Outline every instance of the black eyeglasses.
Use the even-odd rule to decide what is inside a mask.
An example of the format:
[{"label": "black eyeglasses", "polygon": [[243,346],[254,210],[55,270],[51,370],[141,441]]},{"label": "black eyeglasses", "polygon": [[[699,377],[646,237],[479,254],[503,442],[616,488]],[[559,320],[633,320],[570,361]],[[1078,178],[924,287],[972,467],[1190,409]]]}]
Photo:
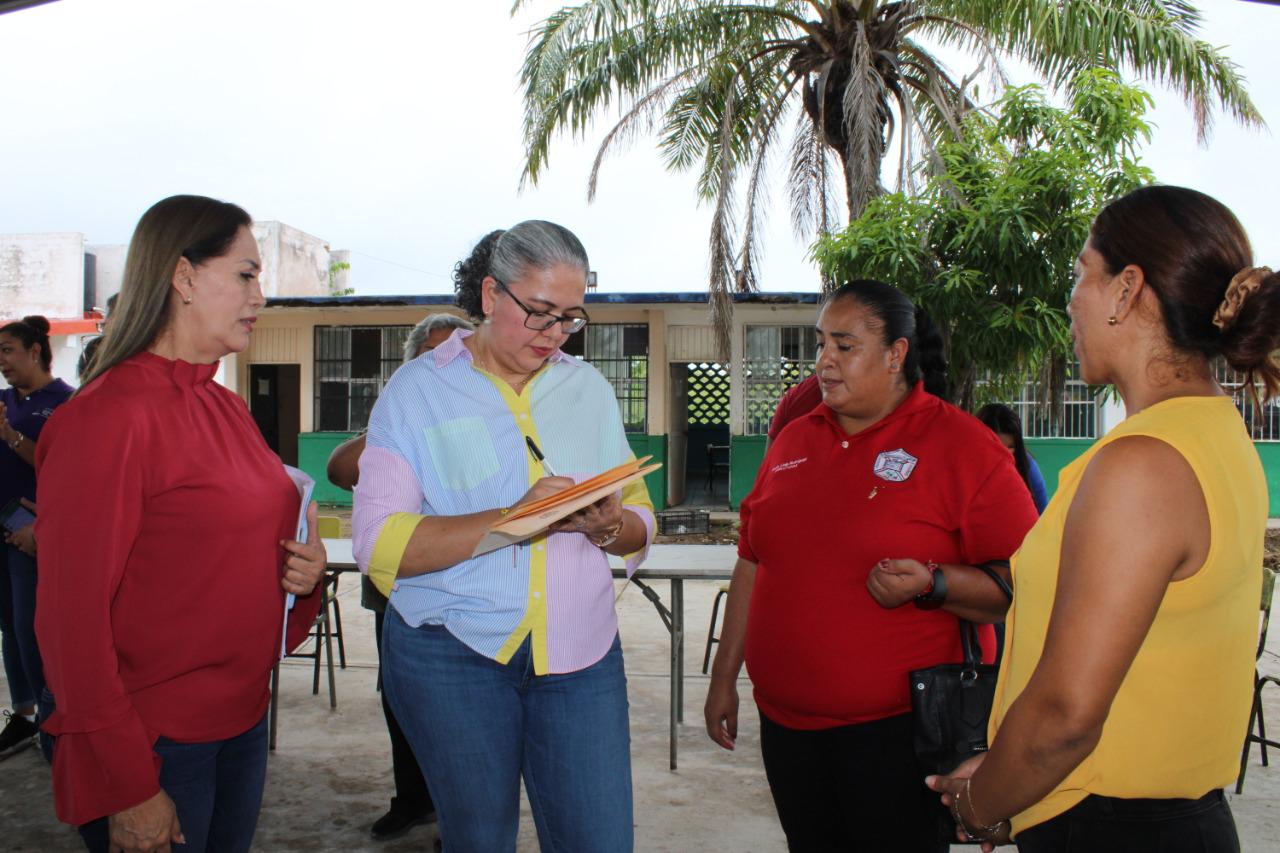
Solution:
[{"label": "black eyeglasses", "polygon": [[494,280],[497,287],[508,295],[526,314],[524,326],[532,330],[541,331],[547,330],[558,323],[563,334],[573,334],[581,330],[589,323],[590,319],[585,312],[580,316],[561,316],[530,308],[514,295],[506,284],[495,277]]}]

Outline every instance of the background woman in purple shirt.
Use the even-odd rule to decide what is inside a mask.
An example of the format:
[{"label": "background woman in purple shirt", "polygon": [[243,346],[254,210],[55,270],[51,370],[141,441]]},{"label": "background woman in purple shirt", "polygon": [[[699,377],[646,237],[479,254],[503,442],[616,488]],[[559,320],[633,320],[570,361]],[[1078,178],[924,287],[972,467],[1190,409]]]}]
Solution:
[{"label": "background woman in purple shirt", "polygon": [[[33,463],[38,436],[53,410],[67,400],[74,389],[51,374],[50,322],[41,316],[30,316],[0,327],[0,371],[9,387],[0,390],[0,491],[0,510],[19,498],[34,501],[36,484]],[[36,711],[45,683],[34,628],[36,581],[36,559],[18,546],[25,545],[27,552],[34,549],[29,527],[10,535],[6,530],[0,566],[0,636],[3,646],[3,660],[13,711],[4,711],[5,725],[0,732],[0,758],[31,745],[38,730]]]}]

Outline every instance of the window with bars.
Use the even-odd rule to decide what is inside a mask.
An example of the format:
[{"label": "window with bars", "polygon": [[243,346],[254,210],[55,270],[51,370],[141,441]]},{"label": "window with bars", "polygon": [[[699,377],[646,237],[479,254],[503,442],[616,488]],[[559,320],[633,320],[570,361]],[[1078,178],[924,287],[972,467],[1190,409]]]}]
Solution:
[{"label": "window with bars", "polygon": [[1029,382],[1023,385],[1015,399],[1001,401],[1013,409],[1022,423],[1024,438],[1067,438],[1092,439],[1098,436],[1098,415],[1099,403],[1090,387],[1079,378],[1079,363],[1072,360],[1067,366],[1067,374],[1058,411],[1042,402],[1043,396],[1038,382]]},{"label": "window with bars", "polygon": [[1233,370],[1230,366],[1219,360],[1213,367],[1215,377],[1224,390],[1231,394],[1236,407],[1240,412],[1253,441],[1280,442],[1280,401],[1274,400],[1257,409],[1246,385],[1244,375]]},{"label": "window with bars", "polygon": [[314,426],[315,431],[356,431],[365,429],[374,403],[385,384],[402,362],[404,343],[412,327],[406,326],[319,326],[315,327]]},{"label": "window with bars", "polygon": [[649,344],[649,329],[647,324],[593,324],[588,325],[582,333],[570,336],[562,348],[564,352],[581,357],[600,371],[613,387],[625,429],[628,433],[645,433],[647,429],[649,370],[648,358]]},{"label": "window with bars", "polygon": [[787,390],[814,372],[815,354],[813,326],[748,326],[746,330],[744,370],[745,392],[745,434],[766,434],[780,398]]}]

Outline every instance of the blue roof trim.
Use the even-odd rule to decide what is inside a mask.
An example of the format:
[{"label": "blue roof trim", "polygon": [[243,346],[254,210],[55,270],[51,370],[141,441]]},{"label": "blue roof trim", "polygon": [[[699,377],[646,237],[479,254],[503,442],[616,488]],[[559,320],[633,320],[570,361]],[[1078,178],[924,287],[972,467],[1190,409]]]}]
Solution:
[{"label": "blue roof trim", "polygon": [[[453,306],[454,294],[415,294],[392,296],[371,296],[275,297],[267,299],[267,307],[321,308],[360,307]],[[608,304],[627,305],[650,304],[707,304],[707,294],[698,292],[629,292],[625,293],[587,293],[585,304]],[[811,292],[732,293],[734,304],[817,304],[820,294]]]}]

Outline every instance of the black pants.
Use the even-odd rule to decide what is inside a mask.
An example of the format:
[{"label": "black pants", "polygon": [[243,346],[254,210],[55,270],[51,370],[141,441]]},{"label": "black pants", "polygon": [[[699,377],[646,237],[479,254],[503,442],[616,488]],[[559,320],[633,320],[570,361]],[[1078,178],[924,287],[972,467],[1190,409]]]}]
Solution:
[{"label": "black pants", "polygon": [[1240,845],[1232,816],[1222,791],[1216,790],[1198,799],[1124,799],[1090,796],[1064,813],[1021,832],[1016,840],[1019,853],[1239,853]]},{"label": "black pants", "polygon": [[866,851],[870,853],[945,853],[947,845],[939,841],[940,797],[924,785],[924,775],[915,758],[910,715],[824,730],[794,730],[775,723],[761,713],[761,749],[768,780],[790,852],[805,853],[832,851]]},{"label": "black pants", "polygon": [[[391,803],[391,810],[405,814],[423,814],[434,811],[434,804],[424,777],[408,741],[396,719],[383,689],[381,700],[392,749],[393,774],[396,791]],[[380,665],[382,660],[382,647],[384,612],[375,610],[375,633]]]}]

